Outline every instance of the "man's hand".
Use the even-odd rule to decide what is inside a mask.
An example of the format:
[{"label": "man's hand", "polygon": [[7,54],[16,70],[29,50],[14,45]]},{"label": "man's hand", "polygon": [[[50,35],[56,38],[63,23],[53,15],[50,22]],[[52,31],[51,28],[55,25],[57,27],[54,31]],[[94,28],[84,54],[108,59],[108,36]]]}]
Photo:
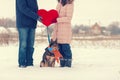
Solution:
[{"label": "man's hand", "polygon": [[42,17],[39,16],[38,21],[41,22],[42,22]]}]

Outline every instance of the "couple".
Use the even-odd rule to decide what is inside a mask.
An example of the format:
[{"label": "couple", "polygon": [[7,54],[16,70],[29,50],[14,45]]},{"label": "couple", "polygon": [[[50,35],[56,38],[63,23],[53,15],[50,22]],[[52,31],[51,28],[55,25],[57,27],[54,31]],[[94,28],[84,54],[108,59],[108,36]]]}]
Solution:
[{"label": "couple", "polygon": [[[37,23],[37,21],[41,22],[41,18],[37,13],[38,9],[37,0],[16,0],[16,25],[18,30],[19,36],[19,46],[18,63],[20,68],[24,68],[28,66],[33,66],[33,59],[34,47],[35,35],[35,31]],[[56,9],[58,11],[59,17],[57,19],[57,23],[55,23],[54,32],[53,30],[52,40],[57,40],[59,46],[59,50],[63,57],[63,59],[60,59],[60,66],[63,67],[65,67],[69,62],[69,66],[68,64],[67,67],[71,67],[72,54],[71,50],[70,45],[72,34],[71,25],[71,21],[73,13],[73,0],[58,0],[58,3]]]}]

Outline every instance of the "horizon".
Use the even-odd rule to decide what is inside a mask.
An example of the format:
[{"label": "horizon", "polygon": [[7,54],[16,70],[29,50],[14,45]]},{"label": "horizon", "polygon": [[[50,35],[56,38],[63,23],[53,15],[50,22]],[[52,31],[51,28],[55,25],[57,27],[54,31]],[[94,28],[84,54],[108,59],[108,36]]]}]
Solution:
[{"label": "horizon", "polygon": [[[120,0],[112,0],[106,1],[108,0],[89,0],[91,1],[85,0],[75,0],[74,5],[74,12],[72,21],[72,25],[79,25],[83,24],[88,25],[92,25],[97,22],[99,24],[103,26],[106,26],[113,22],[118,21],[120,22],[120,8],[119,10],[120,4],[119,6]],[[0,16],[0,18],[15,18],[15,0],[9,0],[9,3],[8,0],[0,0],[1,1],[0,4],[0,10],[2,10]],[[45,10],[55,9],[57,4],[57,0],[44,0],[45,1],[38,0],[38,3],[39,9],[47,9]],[[45,2],[47,1],[47,3]]]}]

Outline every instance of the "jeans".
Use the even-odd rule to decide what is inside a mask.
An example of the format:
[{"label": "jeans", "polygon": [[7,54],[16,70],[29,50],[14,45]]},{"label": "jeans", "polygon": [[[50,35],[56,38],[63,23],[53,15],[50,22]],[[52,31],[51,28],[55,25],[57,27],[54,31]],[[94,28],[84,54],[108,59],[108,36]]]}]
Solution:
[{"label": "jeans", "polygon": [[62,55],[64,59],[72,59],[72,54],[71,49],[69,44],[58,44],[59,46],[59,50]]},{"label": "jeans", "polygon": [[72,54],[71,49],[69,44],[59,44],[59,50],[63,57],[63,58],[60,59],[60,66],[63,67],[71,67],[72,61]]},{"label": "jeans", "polygon": [[19,51],[18,60],[19,66],[23,65],[28,66],[32,66],[33,64],[33,57],[34,47],[35,33],[35,29],[33,28],[18,28],[19,38]]}]

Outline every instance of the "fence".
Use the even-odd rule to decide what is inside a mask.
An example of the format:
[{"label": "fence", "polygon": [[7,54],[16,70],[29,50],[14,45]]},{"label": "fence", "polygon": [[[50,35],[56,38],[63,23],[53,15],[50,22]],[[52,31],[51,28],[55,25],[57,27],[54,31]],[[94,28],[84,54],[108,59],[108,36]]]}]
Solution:
[{"label": "fence", "polygon": [[[120,36],[106,36],[108,37],[104,36],[91,36],[93,37],[90,36],[88,37],[73,37],[72,40],[71,46],[74,47],[82,47],[86,48],[95,47],[96,48],[103,47],[108,48],[106,47],[113,48],[120,48]],[[17,43],[18,45],[18,34],[12,34],[2,33],[4,34],[0,34],[0,45],[4,45],[15,44]],[[42,41],[42,43],[46,43],[47,41],[47,37],[38,35],[37,34],[35,39],[36,43],[40,44]]]}]

